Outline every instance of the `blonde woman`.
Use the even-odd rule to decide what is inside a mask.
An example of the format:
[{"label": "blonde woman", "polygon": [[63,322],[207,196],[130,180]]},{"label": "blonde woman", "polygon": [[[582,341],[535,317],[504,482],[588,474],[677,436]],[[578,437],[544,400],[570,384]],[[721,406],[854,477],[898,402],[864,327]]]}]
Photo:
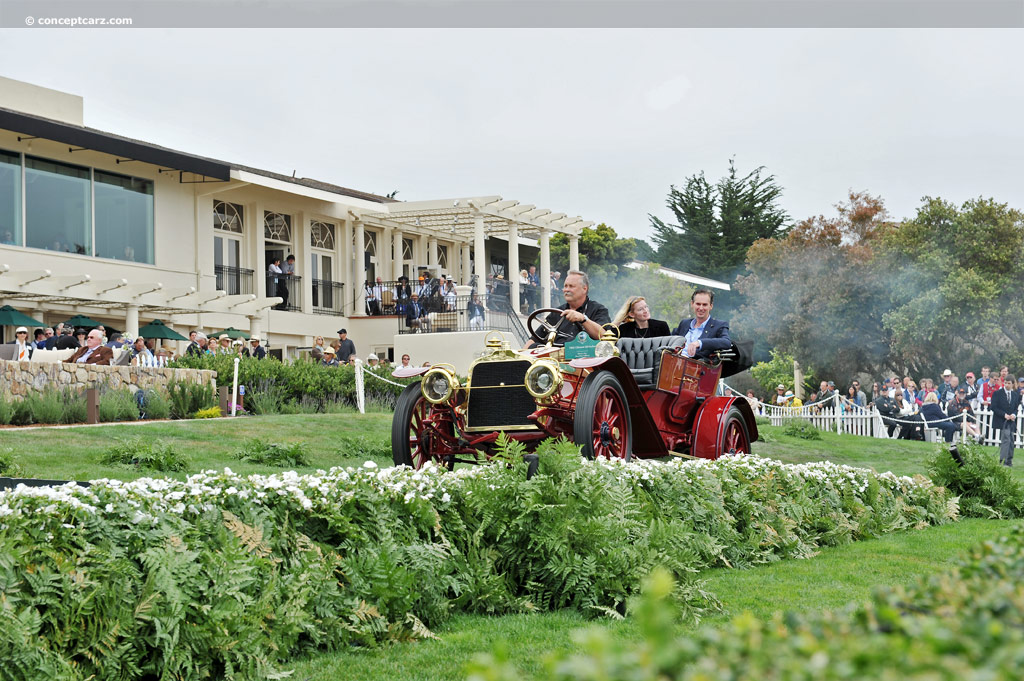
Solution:
[{"label": "blonde woman", "polygon": [[640,296],[633,296],[627,299],[614,318],[612,323],[618,327],[620,338],[643,338],[669,336],[670,332],[669,327],[666,321],[652,319],[649,308],[644,297]]},{"label": "blonde woman", "polygon": [[311,356],[314,361],[319,362],[323,360],[325,347],[325,339],[321,336],[316,336],[311,351]]}]

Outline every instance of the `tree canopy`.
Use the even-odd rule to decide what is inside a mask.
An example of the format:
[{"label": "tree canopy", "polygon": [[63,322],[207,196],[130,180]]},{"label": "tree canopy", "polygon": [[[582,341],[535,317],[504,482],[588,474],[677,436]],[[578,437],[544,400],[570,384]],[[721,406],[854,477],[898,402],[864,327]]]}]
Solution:
[{"label": "tree canopy", "polygon": [[1024,311],[1019,293],[1024,282],[1024,265],[1019,256],[1024,248],[1024,214],[992,199],[974,199],[959,206],[927,196],[913,218],[896,223],[890,220],[880,198],[852,191],[847,201],[837,206],[836,217],[820,216],[803,221],[782,238],[758,240],[747,252],[748,275],[738,279],[737,286],[746,299],[738,320],[764,342],[837,380],[847,380],[857,373],[909,372],[916,377],[933,376],[948,367],[960,371],[1011,356],[1024,342]]},{"label": "tree canopy", "polygon": [[[614,228],[602,223],[595,227],[582,229],[579,238],[579,267],[591,277],[600,276],[616,276],[622,266],[630,262],[636,257],[637,248],[633,238],[620,238]],[[569,238],[564,234],[559,233],[552,236],[550,245],[552,269],[564,272],[569,269]]]}]

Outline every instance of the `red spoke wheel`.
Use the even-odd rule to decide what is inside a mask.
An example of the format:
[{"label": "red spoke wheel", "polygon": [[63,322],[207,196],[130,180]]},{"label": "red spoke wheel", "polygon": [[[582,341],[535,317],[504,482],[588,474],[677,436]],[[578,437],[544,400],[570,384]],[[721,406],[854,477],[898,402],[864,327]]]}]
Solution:
[{"label": "red spoke wheel", "polygon": [[592,459],[598,456],[628,460],[632,459],[632,435],[631,420],[624,389],[615,375],[609,371],[598,371],[587,377],[581,386],[574,416],[574,440],[577,445],[581,445],[584,456]]},{"label": "red spoke wheel", "polygon": [[749,454],[751,451],[750,438],[746,421],[738,408],[733,405],[728,411],[724,419],[721,439],[722,447],[718,455],[733,453]]},{"label": "red spoke wheel", "polygon": [[431,459],[440,461],[430,416],[431,412],[431,405],[422,395],[419,381],[406,387],[397,400],[392,426],[392,439],[393,460],[396,465],[406,465],[418,469],[424,466]]}]

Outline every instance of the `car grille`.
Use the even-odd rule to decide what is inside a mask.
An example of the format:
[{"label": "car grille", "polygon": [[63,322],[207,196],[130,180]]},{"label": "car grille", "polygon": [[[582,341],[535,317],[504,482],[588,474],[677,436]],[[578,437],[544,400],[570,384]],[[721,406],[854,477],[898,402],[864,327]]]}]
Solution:
[{"label": "car grille", "polygon": [[525,388],[525,375],[532,363],[526,361],[517,360],[504,362],[480,362],[474,366],[470,377],[471,385],[467,413],[467,426],[473,429],[522,427],[531,427],[535,425],[527,417],[537,409],[535,401]]}]

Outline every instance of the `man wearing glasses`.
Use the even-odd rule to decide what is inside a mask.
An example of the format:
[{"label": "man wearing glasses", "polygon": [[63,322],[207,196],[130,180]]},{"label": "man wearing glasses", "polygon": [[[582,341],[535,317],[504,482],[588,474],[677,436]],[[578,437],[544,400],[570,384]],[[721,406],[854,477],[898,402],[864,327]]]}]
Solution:
[{"label": "man wearing glasses", "polygon": [[86,344],[78,349],[70,358],[64,361],[70,363],[78,363],[102,365],[110,365],[113,357],[113,353],[112,349],[103,345],[103,339],[102,332],[98,329],[92,329],[88,334],[86,340]]}]

